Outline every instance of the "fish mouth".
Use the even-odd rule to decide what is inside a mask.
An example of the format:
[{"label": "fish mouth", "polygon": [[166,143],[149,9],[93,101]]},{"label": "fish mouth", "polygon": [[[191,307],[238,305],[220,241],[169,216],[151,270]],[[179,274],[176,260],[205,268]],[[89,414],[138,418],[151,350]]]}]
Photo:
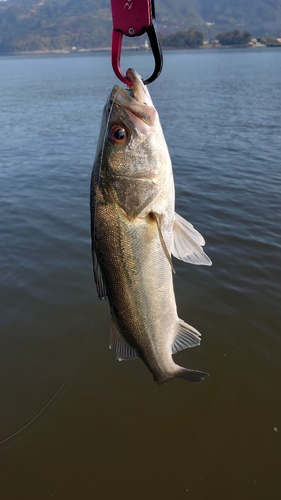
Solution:
[{"label": "fish mouth", "polygon": [[129,68],[126,73],[126,78],[132,82],[132,87],[131,85],[129,89],[131,89],[135,95],[135,99],[139,102],[140,102],[148,106],[152,106],[154,108],[147,86],[145,86],[140,75],[139,75],[135,69]]},{"label": "fish mouth", "polygon": [[130,68],[126,71],[126,76],[132,83],[132,85],[126,88],[122,88],[118,85],[114,86],[110,96],[110,100],[112,104],[116,104],[126,111],[126,112],[136,128],[145,133],[154,125],[157,114],[156,110],[153,105],[150,95],[139,74],[134,69]]}]

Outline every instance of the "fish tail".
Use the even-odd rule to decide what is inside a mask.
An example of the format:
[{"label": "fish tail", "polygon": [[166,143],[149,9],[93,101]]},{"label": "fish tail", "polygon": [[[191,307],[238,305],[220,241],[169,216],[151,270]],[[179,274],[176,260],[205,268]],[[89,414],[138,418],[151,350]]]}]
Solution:
[{"label": "fish tail", "polygon": [[182,378],[191,382],[199,382],[210,376],[208,373],[196,370],[188,369],[182,367],[178,367],[178,369],[174,377],[181,378]]},{"label": "fish tail", "polygon": [[162,378],[154,377],[154,379],[160,386],[169,380],[170,380],[174,378],[182,378],[191,382],[199,382],[210,376],[208,373],[196,370],[189,369],[181,367],[176,365],[176,369],[172,372],[174,373],[164,376],[160,377]]}]

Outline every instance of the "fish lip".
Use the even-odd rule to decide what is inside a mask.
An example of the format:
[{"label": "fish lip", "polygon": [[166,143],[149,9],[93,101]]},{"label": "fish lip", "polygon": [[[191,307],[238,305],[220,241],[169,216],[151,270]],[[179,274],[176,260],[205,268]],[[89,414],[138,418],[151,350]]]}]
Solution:
[{"label": "fish lip", "polygon": [[149,93],[147,88],[144,84],[140,76],[134,69],[130,68],[129,68],[126,73],[126,78],[131,81],[133,85],[131,87],[138,101],[143,103],[149,106],[153,106],[153,104]]},{"label": "fish lip", "polygon": [[132,82],[132,86],[124,88],[116,84],[113,88],[111,93],[110,100],[118,103],[118,95],[125,99],[126,102],[138,103],[153,107],[154,109],[154,106],[148,90],[144,84],[139,74],[133,69],[129,68],[126,73],[126,77]]},{"label": "fish lip", "polygon": [[157,113],[147,89],[144,85],[139,74],[134,69],[130,69],[126,71],[132,82],[132,86],[126,88],[122,88],[118,85],[114,86],[110,95],[108,106],[108,111],[115,104],[125,111],[133,123],[136,128],[143,132],[147,132],[154,124],[156,119]]}]

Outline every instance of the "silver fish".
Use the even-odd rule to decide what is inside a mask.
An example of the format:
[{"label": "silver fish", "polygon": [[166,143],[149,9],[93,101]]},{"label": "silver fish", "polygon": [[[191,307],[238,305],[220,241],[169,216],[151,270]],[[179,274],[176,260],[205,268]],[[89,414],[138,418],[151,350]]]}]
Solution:
[{"label": "silver fish", "polygon": [[99,299],[108,298],[112,317],[110,337],[110,346],[117,360],[126,360],[140,357],[153,375],[155,381],[159,384],[177,376],[196,383],[209,375],[204,372],[184,368],[175,364],[172,355],[180,350],[200,344],[200,332],[178,318],[173,286],[171,255],[186,262],[196,264],[211,265],[210,258],[203,252],[204,238],[184,219],[174,212],[175,200],[174,185],[171,161],[157,112],[154,107],[148,91],[136,71],[129,69],[126,76],[133,82],[132,87],[125,89],[115,85],[105,105],[91,183],[91,224],[94,273]]}]

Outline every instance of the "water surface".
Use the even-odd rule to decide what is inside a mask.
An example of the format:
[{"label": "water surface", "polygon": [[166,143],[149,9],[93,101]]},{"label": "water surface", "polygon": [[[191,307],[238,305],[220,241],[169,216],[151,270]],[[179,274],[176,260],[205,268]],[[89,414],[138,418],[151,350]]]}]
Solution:
[{"label": "water surface", "polygon": [[[4,500],[35,500],[52,498],[74,500],[141,499],[246,500],[280,499],[281,493],[280,473],[281,461],[281,370],[280,301],[281,297],[280,172],[281,98],[281,52],[276,49],[165,52],[163,74],[149,87],[160,116],[174,166],[177,211],[195,225],[206,239],[206,251],[213,261],[212,268],[198,268],[176,261],[175,289],[179,316],[202,332],[201,347],[179,353],[176,357],[180,365],[210,372],[211,379],[192,385],[183,380],[174,380],[159,388],[141,361],[118,363],[113,360],[108,349],[109,329],[108,305],[97,300],[92,273],[89,224],[89,184],[103,105],[115,80],[107,53],[82,56],[0,57],[0,149],[1,267],[0,366],[1,387],[0,442],[12,435],[34,418],[55,395],[79,360],[70,378],[43,413],[20,433],[0,446],[1,494]],[[127,53],[122,60],[123,68],[132,66],[145,76],[150,72],[150,54]]]}]

